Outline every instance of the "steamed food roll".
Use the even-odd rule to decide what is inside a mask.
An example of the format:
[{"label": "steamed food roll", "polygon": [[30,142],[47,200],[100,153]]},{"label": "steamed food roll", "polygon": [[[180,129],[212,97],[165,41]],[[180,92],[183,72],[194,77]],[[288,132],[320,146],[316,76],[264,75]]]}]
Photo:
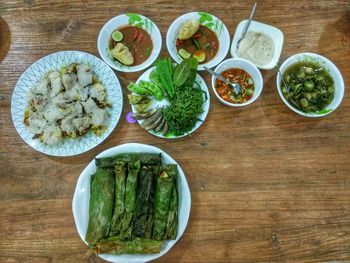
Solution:
[{"label": "steamed food roll", "polygon": [[179,31],[178,39],[183,40],[189,39],[190,38],[198,31],[199,27],[199,21],[196,19],[193,19],[186,21],[181,27]]},{"label": "steamed food roll", "polygon": [[122,225],[121,230],[119,236],[120,239],[127,240],[132,238],[133,221],[136,204],[136,198],[138,179],[138,175],[140,168],[140,160],[129,164],[128,170],[128,175],[126,180],[125,193],[125,208],[122,220]]},{"label": "steamed food roll", "polygon": [[93,245],[103,238],[108,236],[110,229],[113,211],[114,193],[114,175],[112,170],[108,169],[101,169],[97,168],[95,175],[91,176],[90,185],[90,195],[89,214],[89,218],[88,227],[85,239],[89,245]]},{"label": "steamed food roll", "polygon": [[[175,187],[173,187],[170,204],[169,206],[169,210],[166,228],[165,239],[168,239],[175,240],[177,235],[178,219],[178,198],[177,183],[177,179],[174,180]],[[177,171],[176,167],[171,167],[171,169],[174,169],[174,173],[178,174],[177,173]]]},{"label": "steamed food roll", "polygon": [[153,207],[155,184],[155,180],[159,170],[158,166],[154,166],[146,167],[148,166],[143,166],[140,172],[139,177],[139,184],[137,196],[135,216],[134,219],[133,233],[135,236],[142,237],[151,238],[152,233],[153,221]]},{"label": "steamed food roll", "polygon": [[71,72],[72,73],[66,73],[62,75],[62,83],[66,90],[67,90],[73,87],[77,81],[77,75],[75,73]]},{"label": "steamed food roll", "polygon": [[111,227],[110,236],[116,235],[120,233],[122,225],[122,219],[124,211],[125,205],[125,186],[127,174],[126,163],[122,161],[118,161],[117,164],[114,169],[115,177],[115,195],[114,210],[113,214]]},{"label": "steamed food roll", "polygon": [[114,167],[117,163],[117,162],[122,160],[123,161],[128,163],[130,162],[134,162],[140,159],[141,165],[160,165],[161,163],[161,154],[145,153],[123,153],[110,157],[100,158],[96,158],[95,160],[96,166],[101,168]]},{"label": "steamed food roll", "polygon": [[137,237],[132,240],[128,241],[122,241],[115,237],[110,237],[110,238],[102,240],[89,250],[96,254],[110,254],[114,255],[127,254],[147,254],[160,253],[161,246],[163,245],[163,241],[158,241],[149,239],[137,238]]},{"label": "steamed food roll", "polygon": [[131,65],[134,63],[134,59],[128,47],[122,43],[119,43],[110,51],[112,56],[123,64],[126,65]]},{"label": "steamed food roll", "polygon": [[161,170],[161,172],[157,179],[157,183],[156,188],[154,203],[154,216],[153,235],[153,239],[160,240],[164,240],[166,232],[169,210],[173,189],[175,186],[175,179],[177,175],[177,170],[176,165],[164,165]]}]

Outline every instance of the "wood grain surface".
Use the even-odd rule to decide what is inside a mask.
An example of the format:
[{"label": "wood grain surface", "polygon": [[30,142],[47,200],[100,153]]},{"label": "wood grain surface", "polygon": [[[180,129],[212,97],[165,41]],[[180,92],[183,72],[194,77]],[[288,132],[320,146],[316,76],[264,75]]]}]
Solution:
[{"label": "wood grain surface", "polygon": [[[239,21],[248,17],[253,1],[158,1],[154,0],[136,1],[90,1],[6,0],[0,2],[1,21],[0,26],[0,58],[6,55],[0,66],[0,262],[103,262],[97,258],[86,258],[86,247],[77,234],[71,210],[72,197],[77,179],[84,167],[101,151],[123,143],[136,142],[154,145],[161,148],[177,160],[185,171],[191,189],[192,201],[190,220],[183,237],[170,252],[160,258],[157,262],[297,262],[350,261],[350,97],[348,87],[350,80],[350,2],[346,0],[292,1],[259,1],[255,19],[278,27],[284,32],[285,40],[281,61],[296,53],[307,51],[321,54],[332,60],[342,72],[346,86],[345,96],[339,108],[327,117],[319,119],[304,118],[294,113],[283,104],[276,90],[276,70],[263,71],[264,87],[261,97],[253,104],[247,107],[235,109],[220,104],[211,90],[211,108],[206,122],[192,136],[177,140],[163,140],[152,136],[136,125],[128,124],[124,118],[130,107],[126,102],[126,85],[142,73],[116,73],[123,86],[125,104],[121,120],[110,138],[97,148],[79,156],[70,158],[52,158],[35,151],[23,142],[13,126],[10,111],[11,96],[16,82],[26,68],[43,56],[61,50],[82,50],[98,56],[96,41],[100,29],[111,17],[127,12],[140,13],[152,19],[160,28],[164,44],[167,30],[173,20],[183,13],[196,10],[209,12],[223,20],[232,35]],[[202,74],[210,88],[209,74]],[[162,55],[168,54],[163,43]]]}]

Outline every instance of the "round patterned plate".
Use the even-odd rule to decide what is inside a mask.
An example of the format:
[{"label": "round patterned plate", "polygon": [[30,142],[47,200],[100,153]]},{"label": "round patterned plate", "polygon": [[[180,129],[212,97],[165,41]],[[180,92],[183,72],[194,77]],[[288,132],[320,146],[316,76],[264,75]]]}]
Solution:
[{"label": "round patterned plate", "polygon": [[[101,143],[112,133],[118,122],[122,111],[123,103],[123,98],[120,84],[114,72],[100,59],[88,53],[77,51],[63,51],[48,55],[40,59],[30,66],[21,76],[17,83],[12,96],[11,105],[11,111],[13,123],[19,134],[26,143],[36,150],[45,154],[55,156],[71,156],[83,153],[95,147]],[[43,143],[38,139],[33,139],[34,134],[28,131],[23,121],[25,110],[28,104],[27,97],[27,92],[36,85],[43,75],[53,70],[60,70],[63,66],[67,66],[74,62],[87,64],[92,66],[93,72],[106,88],[108,102],[113,106],[109,109],[110,119],[109,125],[102,135],[98,136],[90,131],[82,137],[76,138],[66,138],[59,144],[52,146]]]}]

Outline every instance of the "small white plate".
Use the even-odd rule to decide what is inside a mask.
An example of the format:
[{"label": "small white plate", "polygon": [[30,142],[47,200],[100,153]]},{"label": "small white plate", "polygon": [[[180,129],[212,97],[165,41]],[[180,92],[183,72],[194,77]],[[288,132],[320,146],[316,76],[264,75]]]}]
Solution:
[{"label": "small white plate", "polygon": [[[176,136],[169,133],[165,136],[163,136],[161,132],[157,133],[152,130],[148,132],[155,136],[162,138],[171,139],[181,138],[187,136],[191,134],[199,128],[204,122],[208,114],[210,105],[210,95],[206,84],[202,77],[198,74],[197,73],[196,82],[200,85],[202,92],[203,90],[203,97],[204,101],[203,106],[203,113],[199,115],[198,114],[198,119],[202,120],[197,122],[194,128],[188,133],[180,136]],[[140,76],[136,82],[138,84],[141,80],[146,81],[151,81],[149,77],[151,73],[155,68],[156,67],[152,67],[145,72]],[[169,104],[168,99],[163,99],[165,100],[159,101],[154,100],[152,106],[151,104],[151,108],[158,107],[163,107]],[[131,104],[133,113],[137,113],[136,108],[132,105]],[[144,120],[137,120],[140,125],[142,124]]]},{"label": "small white plate", "polygon": [[[177,164],[179,174],[178,179],[179,211],[178,209],[178,231],[176,240],[172,240],[166,241],[164,245],[161,249],[160,253],[156,254],[143,255],[141,254],[128,254],[118,255],[102,254],[98,256],[103,259],[112,262],[130,262],[146,262],[160,257],[169,251],[182,236],[186,228],[189,218],[191,206],[191,197],[190,192],[185,175],[179,164],[170,156],[159,148],[149,145],[134,143],[127,143],[108,149],[96,156],[96,158],[108,157],[123,153],[139,153],[143,152],[152,153],[162,153],[162,162],[166,164]],[[86,244],[85,239],[88,223],[89,210],[90,192],[90,178],[96,171],[95,161],[93,159],[86,167],[80,175],[78,179],[73,198],[72,207],[74,219],[79,236]]]},{"label": "small white plate", "polygon": [[[162,45],[162,39],[161,34],[158,28],[155,23],[148,18],[144,16],[137,14],[131,13],[127,13],[115,17],[109,20],[102,28],[99,34],[97,42],[98,51],[102,59],[111,67],[116,70],[123,72],[135,72],[143,70],[150,66],[156,60],[160,53]],[[109,51],[109,42],[112,32],[121,27],[126,26],[126,25],[137,26],[148,32],[152,40],[153,44],[153,48],[151,53],[148,59],[139,65],[133,66],[127,66],[115,60],[111,55]]]},{"label": "small white plate", "polygon": [[219,49],[215,57],[211,60],[203,64],[199,64],[198,70],[204,70],[204,66],[210,68],[214,67],[220,63],[226,56],[229,50],[230,36],[228,31],[224,23],[216,17],[210,14],[202,12],[190,12],[192,13],[187,13],[179,17],[173,22],[168,30],[166,38],[166,43],[168,51],[173,59],[178,63],[179,63],[183,60],[178,53],[176,47],[176,43],[177,37],[179,33],[180,28],[183,23],[191,19],[198,19],[201,25],[205,26],[215,32],[219,41]]},{"label": "small white plate", "polygon": [[[77,51],[62,51],[45,56],[34,63],[22,74],[15,87],[11,101],[11,111],[13,123],[19,134],[26,143],[33,148],[38,151],[48,155],[66,157],[81,154],[95,147],[104,141],[112,132],[118,123],[123,107],[123,99],[121,87],[117,77],[111,69],[100,59],[88,53]],[[78,138],[66,138],[59,144],[52,146],[43,143],[38,139],[33,139],[34,134],[30,133],[24,123],[24,113],[28,103],[27,96],[27,92],[37,84],[43,75],[53,70],[59,70],[64,66],[68,66],[74,62],[92,65],[93,72],[106,88],[107,100],[111,103],[112,107],[109,111],[110,117],[110,121],[108,127],[101,136],[97,136],[91,131],[84,135]]]},{"label": "small white plate", "polygon": [[[267,24],[262,23],[252,20],[248,31],[261,32],[269,36],[273,39],[275,46],[273,57],[270,63],[263,65],[256,65],[259,69],[269,70],[274,68],[278,62],[282,51],[283,46],[284,38],[282,31],[277,28]],[[239,58],[237,51],[237,43],[242,34],[244,27],[248,20],[242,20],[238,25],[235,32],[232,42],[230,52],[233,57]]]}]

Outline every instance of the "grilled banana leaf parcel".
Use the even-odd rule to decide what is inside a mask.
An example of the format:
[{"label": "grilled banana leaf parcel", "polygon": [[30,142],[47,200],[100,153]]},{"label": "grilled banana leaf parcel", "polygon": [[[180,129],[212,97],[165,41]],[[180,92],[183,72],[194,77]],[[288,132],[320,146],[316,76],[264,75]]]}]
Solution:
[{"label": "grilled banana leaf parcel", "polygon": [[102,169],[97,169],[95,175],[91,176],[90,185],[90,195],[89,214],[89,218],[88,227],[85,239],[88,244],[94,244],[103,238],[108,236],[109,233],[113,210],[114,194],[114,175],[112,170]]},{"label": "grilled banana leaf parcel", "polygon": [[163,245],[163,241],[159,241],[148,239],[139,238],[135,237],[133,240],[127,241],[122,241],[115,237],[110,237],[110,238],[103,240],[99,242],[93,247],[91,249],[94,254],[111,254],[115,255],[124,254],[148,254],[159,253],[162,245]]},{"label": "grilled banana leaf parcel", "polygon": [[154,218],[153,233],[152,238],[158,240],[164,240],[165,238],[166,231],[168,219],[169,209],[172,193],[175,186],[175,179],[177,175],[177,170],[176,165],[163,165],[161,171],[161,172],[157,179],[157,182],[154,202]]},{"label": "grilled banana leaf parcel", "polygon": [[[153,204],[155,188],[155,183],[156,177],[159,172],[159,166],[143,166],[140,172],[139,177],[139,182],[134,221],[133,234],[136,236],[141,237],[150,238],[152,234],[153,218]],[[146,234],[147,228],[148,230]]]},{"label": "grilled banana leaf parcel", "polygon": [[118,161],[117,164],[114,169],[115,175],[115,193],[114,210],[112,219],[111,230],[109,234],[111,236],[115,236],[120,233],[121,229],[122,218],[123,216],[125,204],[124,205],[125,199],[125,186],[127,174],[126,167],[126,163],[122,161]]},{"label": "grilled banana leaf parcel", "polygon": [[177,182],[177,177],[175,180],[175,187],[173,187],[173,188],[169,209],[168,218],[167,222],[166,229],[165,239],[172,239],[172,240],[176,239],[177,234],[178,222],[178,199]]},{"label": "grilled banana leaf parcel", "polygon": [[125,207],[123,217],[121,223],[121,230],[119,236],[119,238],[123,240],[127,240],[132,238],[133,220],[133,216],[135,211],[136,203],[137,192],[138,174],[141,166],[140,161],[135,161],[137,162],[129,163],[128,171],[129,170],[126,182],[125,191]]},{"label": "grilled banana leaf parcel", "polygon": [[132,162],[136,162],[134,161],[140,160],[141,164],[144,165],[159,165],[161,162],[161,154],[145,153],[123,153],[112,157],[100,158],[96,158],[95,161],[97,167],[102,168],[114,167],[118,162],[119,161],[123,161],[127,163]]}]

